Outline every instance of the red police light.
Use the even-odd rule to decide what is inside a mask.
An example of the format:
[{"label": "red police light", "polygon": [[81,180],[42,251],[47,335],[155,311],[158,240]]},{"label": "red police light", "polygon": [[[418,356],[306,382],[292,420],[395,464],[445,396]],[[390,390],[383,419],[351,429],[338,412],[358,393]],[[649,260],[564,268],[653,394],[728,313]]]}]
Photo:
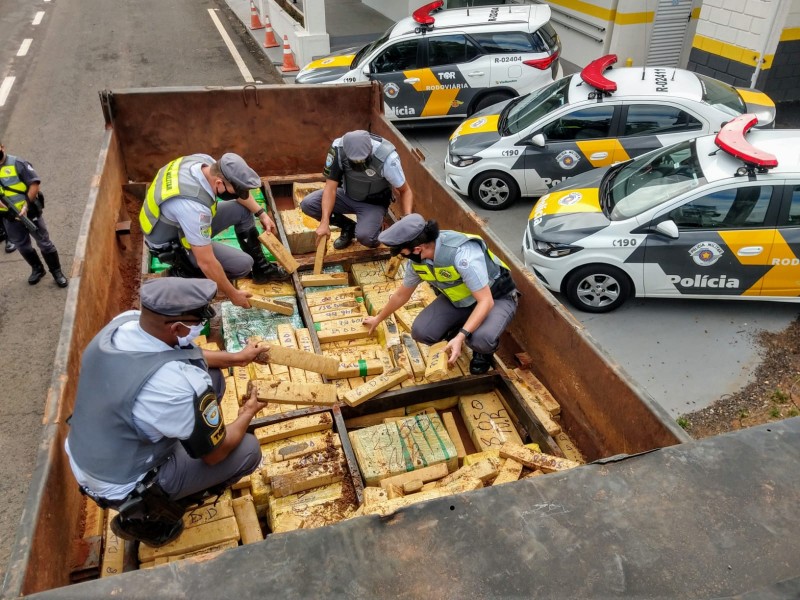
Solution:
[{"label": "red police light", "polygon": [[606,78],[603,74],[610,67],[617,62],[617,54],[610,54],[597,59],[591,62],[581,71],[580,75],[583,81],[600,91],[605,92],[613,92],[617,90],[617,83]]},{"label": "red police light", "polygon": [[421,25],[428,26],[432,26],[435,22],[434,17],[430,15],[430,13],[439,9],[444,5],[443,0],[437,0],[421,7],[412,13],[412,16],[415,22]]},{"label": "red police light", "polygon": [[773,168],[778,165],[777,159],[774,155],[756,148],[745,139],[745,135],[758,121],[756,114],[746,113],[734,118],[723,126],[715,138],[715,142],[718,147],[734,157],[742,160],[747,164],[766,169]]}]

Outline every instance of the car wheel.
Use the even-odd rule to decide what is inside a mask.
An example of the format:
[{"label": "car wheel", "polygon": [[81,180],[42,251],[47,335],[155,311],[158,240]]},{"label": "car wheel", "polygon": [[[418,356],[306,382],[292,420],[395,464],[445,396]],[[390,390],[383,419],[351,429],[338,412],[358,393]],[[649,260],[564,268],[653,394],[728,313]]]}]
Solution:
[{"label": "car wheel", "polygon": [[487,107],[508,100],[514,96],[506,93],[495,92],[497,93],[489,93],[478,100],[474,106],[472,113],[470,115],[482,110]]},{"label": "car wheel", "polygon": [[470,196],[478,205],[488,210],[503,210],[512,205],[519,197],[519,189],[515,181],[509,174],[498,171],[487,171],[474,178],[470,186]]},{"label": "car wheel", "polygon": [[600,313],[609,312],[616,309],[626,301],[632,292],[632,284],[627,275],[622,270],[606,265],[588,265],[578,269],[569,275],[564,286],[564,291],[571,304],[582,311],[593,313]]}]

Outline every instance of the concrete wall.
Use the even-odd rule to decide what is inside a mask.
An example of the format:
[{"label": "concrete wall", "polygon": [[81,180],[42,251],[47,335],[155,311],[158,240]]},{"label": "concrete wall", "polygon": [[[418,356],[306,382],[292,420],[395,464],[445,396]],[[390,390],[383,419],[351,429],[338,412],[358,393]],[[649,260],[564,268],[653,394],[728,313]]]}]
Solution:
[{"label": "concrete wall", "polygon": [[330,40],[326,29],[325,12],[325,0],[305,0],[297,6],[302,9],[305,22],[303,27],[273,0],[257,0],[256,5],[262,20],[268,16],[276,38],[279,44],[283,43],[282,39],[285,34],[297,66],[302,67],[316,57],[323,56],[330,53]]}]

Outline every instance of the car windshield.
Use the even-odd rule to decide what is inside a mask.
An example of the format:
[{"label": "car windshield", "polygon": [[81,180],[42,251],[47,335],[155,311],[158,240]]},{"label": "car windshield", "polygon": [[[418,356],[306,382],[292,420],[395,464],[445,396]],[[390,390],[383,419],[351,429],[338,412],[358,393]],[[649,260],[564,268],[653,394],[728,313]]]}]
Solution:
[{"label": "car windshield", "polygon": [[646,211],[697,186],[705,180],[702,170],[697,159],[694,142],[690,140],[645,154],[609,172],[601,185],[601,203],[605,214],[613,221],[628,219]]},{"label": "car windshield", "polygon": [[703,101],[720,110],[732,116],[738,116],[746,111],[746,106],[739,94],[733,87],[716,79],[699,74],[696,74],[703,88]]},{"label": "car windshield", "polygon": [[561,79],[538,91],[534,92],[523,98],[518,102],[510,104],[507,109],[507,114],[503,115],[504,127],[503,134],[508,135],[518,133],[526,129],[535,122],[552,111],[567,103],[567,93],[572,76]]},{"label": "car windshield", "polygon": [[394,29],[395,25],[392,25],[380,38],[366,45],[356,53],[352,62],[351,63],[350,68],[355,68],[361,65],[361,64],[365,59],[374,49],[379,47],[385,43],[388,39],[392,30]]}]

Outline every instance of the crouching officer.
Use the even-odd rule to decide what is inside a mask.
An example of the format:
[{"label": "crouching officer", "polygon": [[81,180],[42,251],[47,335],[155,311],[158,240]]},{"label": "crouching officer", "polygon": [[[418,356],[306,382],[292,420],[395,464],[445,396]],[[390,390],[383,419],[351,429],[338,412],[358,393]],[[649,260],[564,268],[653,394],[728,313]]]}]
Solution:
[{"label": "crouching officer", "polygon": [[[330,224],[337,225],[341,230],[340,236],[333,243],[335,249],[347,248],[355,238],[366,247],[376,247],[386,211],[392,200],[393,189],[397,190],[402,214],[407,215],[412,211],[413,199],[412,191],[405,178],[398,154],[391,142],[363,130],[355,130],[334,141],[328,153],[323,171],[326,181],[324,189],[310,193],[301,203],[301,211],[321,222],[316,231],[319,241],[330,234]],[[343,215],[357,214],[357,223]]]},{"label": "crouching officer", "polygon": [[[269,262],[264,255],[253,217],[259,219],[265,231],[275,232],[275,224],[250,194],[250,190],[260,187],[261,182],[256,172],[237,154],[225,153],[218,162],[208,155],[198,154],[178,158],[159,170],[149,187],[140,214],[140,224],[152,254],[172,266],[171,274],[182,277],[206,277],[214,281],[222,292],[237,306],[249,309],[249,293],[236,289],[230,280],[250,276],[257,283],[286,279],[290,276],[284,269]],[[241,251],[210,239],[233,224]],[[217,198],[225,201],[218,204]]]},{"label": "crouching officer", "polygon": [[262,461],[257,439],[246,431],[251,419],[266,405],[251,394],[232,423],[225,426],[218,401],[226,387],[220,369],[263,360],[262,350],[250,343],[238,353],[204,351],[192,344],[214,311],[210,304],[218,289],[214,282],[204,279],[158,278],[143,283],[141,290],[141,311],[128,311],[116,317],[97,334],[84,351],[73,416],[69,418],[70,429],[65,445],[71,468],[82,492],[104,508],[118,508],[119,514],[110,524],[115,534],[125,539],[135,539],[155,548],[176,538],[183,529],[182,516],[186,507],[198,501],[209,487],[217,491],[255,470]]},{"label": "crouching officer", "polygon": [[447,230],[440,231],[437,223],[415,213],[402,218],[379,235],[380,242],[390,247],[393,256],[399,254],[409,259],[411,268],[406,269],[403,283],[377,315],[363,319],[371,334],[380,322],[407,302],[420,282],[426,281],[440,292],[437,298],[415,318],[412,329],[413,340],[429,345],[447,339],[448,363],[452,366],[462,353],[462,346],[465,342],[474,352],[469,371],[475,375],[487,372],[492,366],[492,356],[499,344],[500,336],[516,313],[518,292],[506,265],[488,249],[484,241],[478,236]]}]

